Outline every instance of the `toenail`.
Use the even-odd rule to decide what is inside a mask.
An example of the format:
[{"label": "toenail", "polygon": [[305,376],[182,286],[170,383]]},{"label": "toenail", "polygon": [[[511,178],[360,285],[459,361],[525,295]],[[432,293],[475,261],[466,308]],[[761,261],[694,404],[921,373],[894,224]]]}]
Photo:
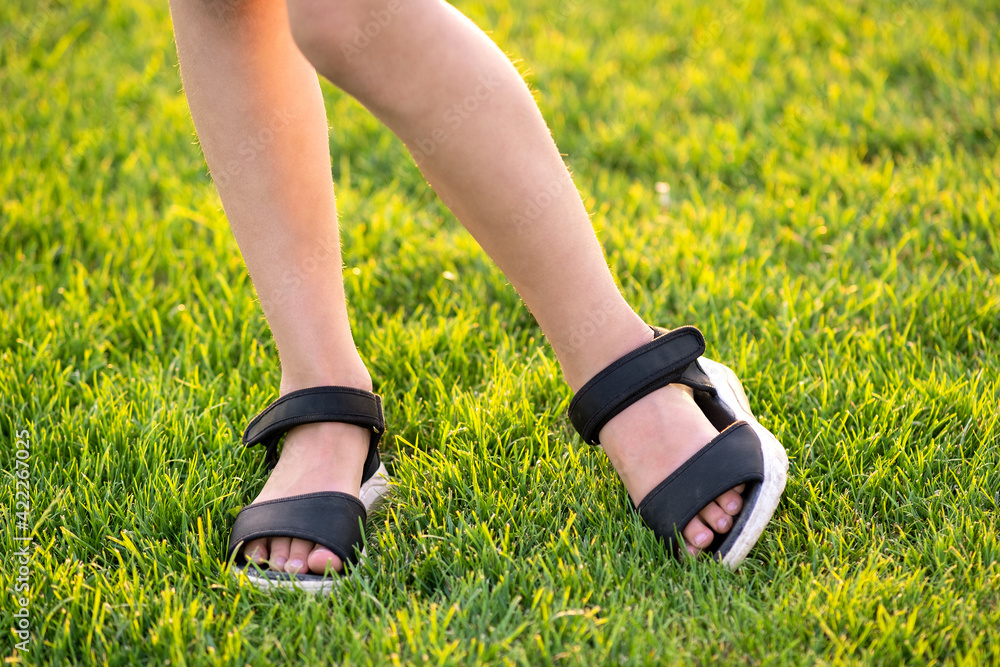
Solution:
[{"label": "toenail", "polygon": [[283,557],[278,557],[274,559],[272,565],[276,568],[282,568],[284,565],[287,559]]},{"label": "toenail", "polygon": [[695,542],[697,546],[702,547],[707,545],[711,540],[711,533],[700,533],[696,538]]},{"label": "toenail", "polygon": [[737,511],[739,507],[739,503],[737,501],[733,501],[729,503],[727,507],[728,511],[732,512],[736,512]]},{"label": "toenail", "polygon": [[723,517],[718,520],[717,525],[718,528],[723,531],[729,529],[729,521],[728,517]]},{"label": "toenail", "polygon": [[304,564],[302,560],[298,559],[295,559],[288,562],[289,569],[295,571],[300,570]]}]

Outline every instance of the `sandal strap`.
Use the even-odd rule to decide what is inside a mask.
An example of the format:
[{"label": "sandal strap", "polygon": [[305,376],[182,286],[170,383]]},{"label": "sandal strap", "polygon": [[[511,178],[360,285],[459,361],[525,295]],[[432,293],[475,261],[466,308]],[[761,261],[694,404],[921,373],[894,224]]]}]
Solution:
[{"label": "sandal strap", "polygon": [[235,565],[242,565],[247,562],[241,546],[257,538],[279,536],[299,538],[319,544],[329,549],[345,563],[356,563],[364,542],[363,526],[366,519],[366,511],[360,500],[346,493],[334,492],[318,492],[257,503],[244,507],[238,515],[231,531],[227,553],[227,561],[238,550],[235,560]]},{"label": "sandal strap", "polygon": [[278,459],[277,446],[283,435],[293,427],[304,424],[320,422],[337,422],[351,424],[371,429],[371,439],[363,475],[362,483],[372,477],[380,465],[378,443],[385,430],[385,425],[380,395],[356,388],[337,386],[323,386],[294,391],[280,397],[268,406],[250,422],[244,433],[242,441],[245,446],[266,445],[265,464],[268,469],[273,468]]},{"label": "sandal strap", "polygon": [[[679,553],[680,533],[701,510],[725,492],[741,484],[747,484],[748,488],[744,495],[746,502],[740,516],[752,513],[751,499],[757,498],[748,486],[764,481],[763,457],[759,438],[747,422],[740,421],[727,428],[656,487],[643,499],[637,508],[640,517],[675,554]],[[718,551],[721,544],[713,543],[708,551]],[[730,534],[720,534],[717,542],[728,538]],[[734,528],[733,534],[740,532]]]},{"label": "sandal strap", "polygon": [[572,423],[585,442],[595,446],[599,444],[598,435],[602,427],[615,416],[644,396],[668,384],[684,380],[685,385],[691,383],[692,375],[703,376],[708,389],[713,387],[699,367],[691,371],[687,370],[705,351],[705,338],[695,326],[686,326],[671,330],[653,327],[654,340],[615,361],[589,381],[576,394],[569,405],[569,416]]}]

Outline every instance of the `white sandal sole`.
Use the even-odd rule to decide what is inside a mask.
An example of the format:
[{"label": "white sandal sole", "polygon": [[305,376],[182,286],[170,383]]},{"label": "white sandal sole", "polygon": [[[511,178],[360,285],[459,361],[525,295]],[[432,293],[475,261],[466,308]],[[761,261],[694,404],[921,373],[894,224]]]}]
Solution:
[{"label": "white sandal sole", "polygon": [[788,466],[787,454],[777,438],[760,424],[751,412],[748,400],[739,380],[732,370],[720,363],[701,356],[699,363],[718,391],[720,397],[734,412],[738,420],[746,420],[760,440],[763,463],[764,479],[756,493],[756,501],[747,517],[741,516],[733,530],[740,529],[739,534],[720,562],[731,569],[736,570],[759,539],[773,515],[786,486]]},{"label": "white sandal sole", "polygon": [[[249,567],[241,568],[232,566],[229,570],[233,576],[247,581],[263,591],[277,588],[298,590],[313,593],[331,593],[341,576],[329,577],[313,574],[308,574],[296,576],[283,574],[282,578],[271,578]],[[359,497],[368,513],[382,505],[390,489],[388,472],[381,463],[375,474],[361,486]],[[366,557],[366,549],[362,549],[361,558]]]}]

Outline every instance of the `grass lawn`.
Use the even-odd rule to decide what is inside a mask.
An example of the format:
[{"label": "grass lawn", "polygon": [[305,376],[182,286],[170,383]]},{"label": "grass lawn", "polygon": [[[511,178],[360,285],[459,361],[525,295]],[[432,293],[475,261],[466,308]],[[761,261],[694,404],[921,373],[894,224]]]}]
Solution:
[{"label": "grass lawn", "polygon": [[[594,0],[531,0],[511,8],[492,0],[455,2],[519,63],[576,179],[624,293],[648,321],[669,327],[695,323],[706,333],[710,355],[741,375],[757,414],[789,449],[790,482],[770,528],[737,574],[705,562],[676,565],[626,508],[626,493],[601,450],[583,445],[564,416],[571,395],[539,330],[504,278],[428,188],[401,143],[349,97],[325,85],[345,255],[345,276],[357,343],[384,398],[389,429],[382,448],[396,484],[388,504],[369,519],[368,559],[328,597],[259,592],[222,571],[228,528],[265,479],[261,451],[237,444],[247,420],[278,394],[277,354],[197,144],[179,77],[166,2],[12,2],[0,6],[0,479],[2,656],[26,664],[432,664],[1000,663],[1000,378],[1000,6],[984,0],[826,3],[802,1],[607,3]],[[22,619],[30,631],[24,652],[15,630]],[[669,203],[655,184],[670,184]]]}]

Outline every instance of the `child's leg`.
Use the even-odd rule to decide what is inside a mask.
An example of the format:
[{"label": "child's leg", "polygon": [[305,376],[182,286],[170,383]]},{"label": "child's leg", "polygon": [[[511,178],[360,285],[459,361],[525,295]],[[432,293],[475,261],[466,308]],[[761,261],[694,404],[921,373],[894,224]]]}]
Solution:
[{"label": "child's leg", "polygon": [[[315,72],[292,41],[285,5],[280,2],[227,0],[215,3],[204,0],[172,0],[171,8],[184,83],[202,147],[278,347],[282,370],[281,393],[318,385],[345,385],[371,390],[371,380],[354,346],[346,311],[324,107]],[[369,431],[346,424],[324,423],[301,426],[288,433],[280,459],[257,500],[288,496],[310,491],[342,491],[357,496],[369,440]],[[324,571],[328,560],[340,568],[339,558],[307,541],[276,538],[247,544],[247,553],[270,559],[275,569]]]},{"label": "child's leg", "polygon": [[[459,12],[441,0],[288,0],[292,31],[298,45],[320,73],[363,103],[405,141],[431,185],[503,270],[535,316],[556,353],[569,384],[576,389],[612,361],[652,339],[652,332],[622,299],[612,279],[586,211],[530,93],[514,67],[492,41]],[[685,389],[672,384],[635,403],[601,430],[601,441],[635,502],[717,434]],[[742,502],[737,489],[721,496],[683,531],[692,553],[712,541],[712,530],[727,532]]]}]

